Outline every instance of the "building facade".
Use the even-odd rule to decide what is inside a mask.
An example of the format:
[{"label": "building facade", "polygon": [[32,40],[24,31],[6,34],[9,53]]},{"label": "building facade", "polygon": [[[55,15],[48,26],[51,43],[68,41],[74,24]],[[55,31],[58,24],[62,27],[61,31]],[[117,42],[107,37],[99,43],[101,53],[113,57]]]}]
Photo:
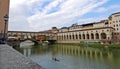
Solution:
[{"label": "building facade", "polygon": [[[0,0],[0,38],[4,37],[3,36],[4,30],[5,25],[4,18],[5,15],[9,15],[9,6],[10,0]],[[8,30],[8,22],[7,20],[6,29],[6,33]]]},{"label": "building facade", "polygon": [[39,32],[30,32],[10,31],[8,32],[8,36],[11,36],[18,35],[22,37],[22,36],[26,36],[27,34],[27,37],[37,36],[37,35],[41,36],[45,35],[43,36],[49,40],[57,40],[58,43],[78,43],[82,42],[91,43],[120,43],[120,12],[116,12],[118,13],[113,13],[113,14],[109,16],[107,20],[101,20],[100,22],[96,22],[84,24],[78,25],[77,23],[70,25],[72,26],[67,27],[63,27],[59,29],[55,27],[54,27],[50,30]]},{"label": "building facade", "polygon": [[113,38],[114,36],[113,41],[116,42],[120,43],[120,12],[117,13],[114,13],[110,16],[109,17],[108,22],[109,20],[109,24],[108,25],[114,28]]},{"label": "building facade", "polygon": [[73,25],[69,27],[65,27],[60,29],[59,30],[57,34],[58,39],[56,40],[60,43],[72,43],[70,42],[75,43],[85,42],[90,43],[91,41],[91,43],[95,42],[100,43],[120,43],[120,12],[116,12],[118,13],[113,13],[113,14],[109,16],[107,20],[103,20],[99,22],[95,22],[91,23],[83,24],[82,25],[74,24]]}]

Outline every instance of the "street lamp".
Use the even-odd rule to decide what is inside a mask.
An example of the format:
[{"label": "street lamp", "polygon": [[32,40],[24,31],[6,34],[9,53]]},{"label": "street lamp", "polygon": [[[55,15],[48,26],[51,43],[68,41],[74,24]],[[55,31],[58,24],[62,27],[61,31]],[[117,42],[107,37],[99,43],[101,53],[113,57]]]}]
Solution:
[{"label": "street lamp", "polygon": [[4,31],[3,38],[5,39],[6,38],[5,34],[6,36],[6,24],[9,18],[10,17],[6,14],[4,17],[5,24],[4,25]]}]

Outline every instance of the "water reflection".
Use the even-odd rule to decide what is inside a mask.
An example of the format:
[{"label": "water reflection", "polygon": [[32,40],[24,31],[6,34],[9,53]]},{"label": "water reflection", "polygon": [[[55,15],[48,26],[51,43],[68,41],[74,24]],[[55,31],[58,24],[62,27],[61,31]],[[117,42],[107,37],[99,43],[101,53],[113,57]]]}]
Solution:
[{"label": "water reflection", "polygon": [[[36,62],[40,64],[41,65],[42,65],[47,69],[120,69],[120,65],[119,67],[120,61],[120,54],[119,56],[120,50],[118,49],[114,49],[106,48],[108,49],[103,48],[99,49],[100,48],[93,48],[87,47],[73,46],[59,45],[55,45],[53,46],[33,46],[24,48],[20,48],[19,51],[26,56],[30,57],[32,59]],[[55,57],[59,59],[60,61],[60,62],[56,64],[56,62],[51,61],[52,57]]]}]

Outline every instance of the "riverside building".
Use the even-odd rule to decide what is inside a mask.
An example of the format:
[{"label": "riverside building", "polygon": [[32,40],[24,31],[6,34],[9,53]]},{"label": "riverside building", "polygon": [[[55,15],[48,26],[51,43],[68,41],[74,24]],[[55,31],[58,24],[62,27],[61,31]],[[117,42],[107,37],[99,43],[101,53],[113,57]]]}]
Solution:
[{"label": "riverside building", "polygon": [[103,20],[99,22],[96,22],[85,24],[80,25],[76,24],[71,25],[73,26],[68,27],[64,27],[58,30],[57,35],[58,39],[56,40],[60,43],[70,43],[68,42],[72,43],[70,42],[74,43],[78,43],[83,42],[92,43],[96,42],[94,43],[120,43],[120,12],[116,12],[118,13],[113,13],[113,14],[109,16],[107,20]]},{"label": "riverside building", "polygon": [[[46,37],[46,38],[55,40],[59,43],[78,43],[82,42],[91,43],[120,43],[120,12],[116,12],[118,13],[113,13],[113,14],[109,16],[107,20],[102,20],[98,22],[89,23],[85,24],[77,25],[79,24],[72,24],[71,26],[67,27],[63,27],[59,29],[55,27],[54,26],[51,30],[39,32],[23,32],[22,34],[22,31],[10,31],[8,32],[8,36],[19,35],[20,38],[20,36],[24,36],[28,37],[32,35],[36,37],[39,35],[39,36],[41,35],[45,35]],[[35,34],[32,33],[37,33]],[[28,34],[27,36],[25,35]]]},{"label": "riverside building", "polygon": [[8,29],[8,20],[6,23],[6,29],[3,27],[5,27],[5,23],[4,18],[5,15],[9,15],[9,1],[11,0],[0,0],[0,38],[2,38],[4,34],[4,29],[5,29],[5,33],[7,33]]}]

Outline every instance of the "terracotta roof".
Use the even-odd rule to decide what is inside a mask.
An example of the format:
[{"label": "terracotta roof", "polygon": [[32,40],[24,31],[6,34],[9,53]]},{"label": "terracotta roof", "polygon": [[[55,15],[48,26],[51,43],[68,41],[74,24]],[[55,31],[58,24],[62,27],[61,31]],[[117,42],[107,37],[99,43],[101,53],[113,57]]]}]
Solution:
[{"label": "terracotta roof", "polygon": [[114,13],[111,15],[120,14],[120,12],[115,12],[117,13]]}]

